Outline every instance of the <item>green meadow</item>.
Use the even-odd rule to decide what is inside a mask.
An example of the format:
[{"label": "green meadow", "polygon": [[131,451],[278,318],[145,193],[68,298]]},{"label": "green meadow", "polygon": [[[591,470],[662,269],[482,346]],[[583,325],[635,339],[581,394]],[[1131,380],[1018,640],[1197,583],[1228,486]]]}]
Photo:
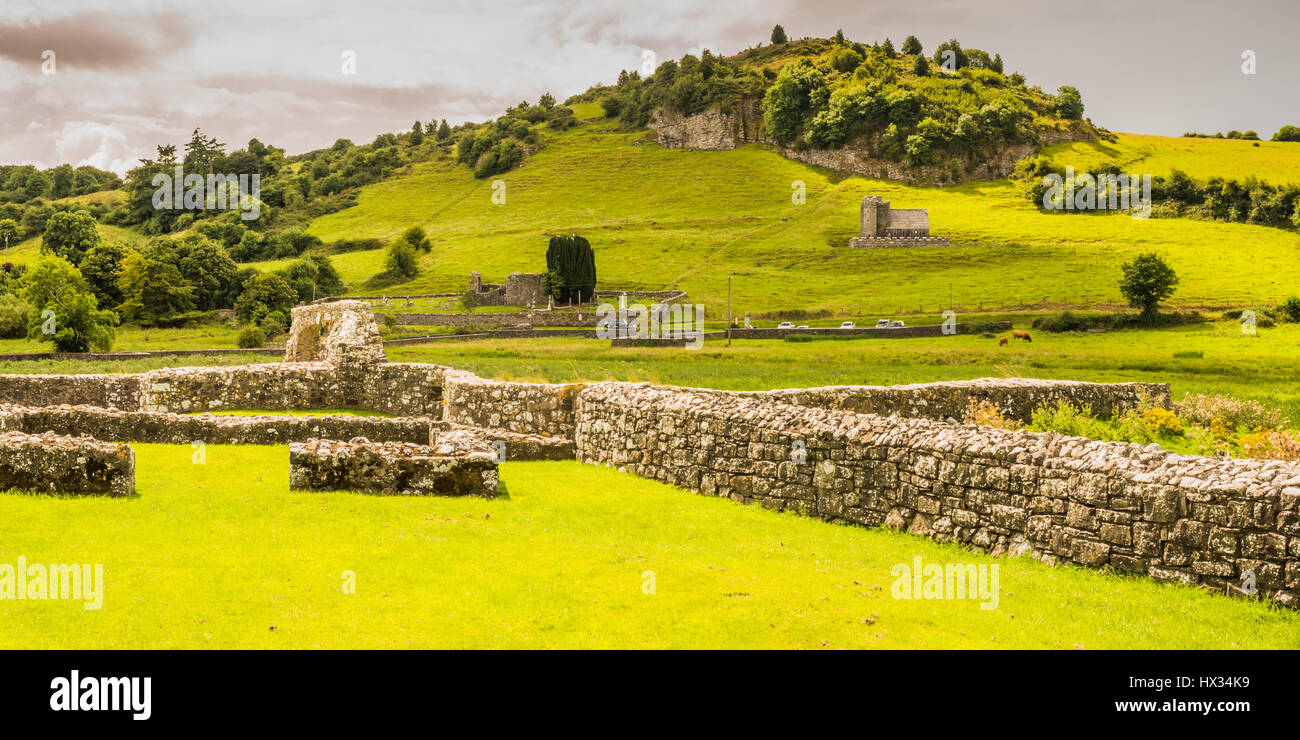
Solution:
[{"label": "green meadow", "polygon": [[[1300,648],[1300,614],[1186,587],[1018,558],[996,559],[889,530],[837,525],[691,493],[603,468],[570,462],[506,463],[500,472],[509,495],[498,499],[375,496],[289,491],[286,447],[208,446],[204,464],[194,464],[189,446],[137,445],[137,498],[63,498],[0,492],[0,520],[6,522],[2,562],[102,564],[102,606],[94,611],[73,600],[0,600],[0,648],[682,648]],[[923,562],[997,566],[998,601],[985,600],[911,600],[892,597],[895,565],[911,566],[919,555]]]}]

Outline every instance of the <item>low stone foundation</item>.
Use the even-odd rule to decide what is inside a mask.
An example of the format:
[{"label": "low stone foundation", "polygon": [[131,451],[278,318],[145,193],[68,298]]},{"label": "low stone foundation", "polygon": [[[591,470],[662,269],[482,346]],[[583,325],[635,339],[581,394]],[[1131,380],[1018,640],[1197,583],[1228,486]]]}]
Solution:
[{"label": "low stone foundation", "polygon": [[440,421],[431,423],[429,435],[429,445],[434,448],[468,434],[484,443],[497,454],[499,462],[518,461],[567,460],[575,459],[575,446],[572,437],[558,437],[511,432],[498,429],[488,429]]},{"label": "low stone foundation", "polygon": [[133,450],[126,445],[105,443],[90,439],[59,436],[51,432],[35,436],[19,432],[0,433],[0,490],[18,490],[53,494],[127,496],[133,495],[135,488],[135,463]]},{"label": "low stone foundation", "polygon": [[498,496],[498,477],[495,451],[477,439],[465,436],[444,440],[438,448],[415,444],[370,442],[359,438],[348,442],[315,439],[290,444],[290,488],[298,490],[330,490],[353,491],[398,495],[476,496],[493,497]]},{"label": "low stone foundation", "polygon": [[946,237],[852,237],[849,241],[849,249],[870,249],[908,247],[943,246],[951,246],[950,238]]}]

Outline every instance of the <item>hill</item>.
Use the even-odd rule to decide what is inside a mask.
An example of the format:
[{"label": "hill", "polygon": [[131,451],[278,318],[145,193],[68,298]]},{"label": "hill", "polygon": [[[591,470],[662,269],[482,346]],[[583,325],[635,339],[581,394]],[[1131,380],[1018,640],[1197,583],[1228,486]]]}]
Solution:
[{"label": "hill", "polygon": [[[420,259],[421,275],[389,293],[463,291],[470,269],[496,280],[513,271],[542,271],[547,233],[579,232],[595,245],[601,285],[652,288],[679,286],[710,306],[713,317],[725,309],[728,275],[733,275],[733,304],[739,312],[796,308],[842,312],[920,307],[936,313],[947,306],[950,285],[956,307],[1118,305],[1119,264],[1140,251],[1163,252],[1183,277],[1173,303],[1186,306],[1237,306],[1280,299],[1296,290],[1298,236],[1293,232],[1259,226],[1174,219],[1135,220],[1125,215],[1045,213],[1026,201],[1012,181],[971,182],[949,187],[919,186],[844,175],[789,160],[761,145],[749,144],[732,151],[689,151],[660,147],[647,132],[623,132],[618,122],[592,116],[594,107],[577,105],[582,124],[553,138],[518,169],[500,177],[506,187],[505,205],[492,204],[492,185],[445,157],[359,191],[356,206],[314,220],[307,232],[325,241],[371,237],[388,240],[413,224],[425,228],[435,246]],[[853,251],[844,246],[857,229],[859,199],[875,192],[899,206],[929,208],[933,233],[952,237],[954,247]],[[382,250],[330,256],[347,282],[355,284],[382,268]],[[1161,146],[1217,147],[1221,141],[1174,139]],[[1118,147],[1138,147],[1161,138],[1119,136]],[[792,204],[792,182],[806,187],[806,204]]]}]

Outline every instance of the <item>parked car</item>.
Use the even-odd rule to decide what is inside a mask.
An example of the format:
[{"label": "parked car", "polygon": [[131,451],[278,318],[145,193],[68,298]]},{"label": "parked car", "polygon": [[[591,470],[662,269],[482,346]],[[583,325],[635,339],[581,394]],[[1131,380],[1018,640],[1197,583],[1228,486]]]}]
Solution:
[{"label": "parked car", "polygon": [[892,320],[888,323],[890,328],[901,328],[905,326],[904,322],[900,320]]},{"label": "parked car", "polygon": [[886,319],[881,319],[876,322],[875,327],[878,328],[887,328],[891,325],[890,320]]},{"label": "parked car", "polygon": [[844,329],[852,329],[856,328],[854,322],[850,321],[845,321],[841,323],[839,328]]},{"label": "parked car", "polygon": [[796,328],[801,329],[808,329],[811,328],[807,325],[800,325]]},{"label": "parked car", "polygon": [[795,325],[791,322],[782,322],[775,328],[780,329],[794,329]]}]

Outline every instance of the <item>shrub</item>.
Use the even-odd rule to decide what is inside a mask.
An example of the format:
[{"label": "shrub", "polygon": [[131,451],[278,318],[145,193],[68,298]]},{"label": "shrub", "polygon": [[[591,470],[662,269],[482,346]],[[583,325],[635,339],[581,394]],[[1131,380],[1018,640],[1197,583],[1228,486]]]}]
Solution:
[{"label": "shrub", "polygon": [[1289,461],[1300,461],[1300,435],[1293,431],[1265,430],[1258,430],[1242,437],[1239,442],[1243,457],[1264,458]]},{"label": "shrub", "polygon": [[387,272],[409,278],[418,274],[418,258],[415,247],[402,238],[389,245],[385,264]]},{"label": "shrub", "polygon": [[1281,319],[1290,323],[1300,323],[1300,297],[1293,296],[1288,298],[1281,304],[1276,309],[1274,313]]},{"label": "shrub", "polygon": [[243,348],[260,348],[265,344],[266,336],[263,330],[256,325],[249,325],[242,329],[238,335],[237,340],[238,347]]},{"label": "shrub", "polygon": [[1225,395],[1213,395],[1189,393],[1173,404],[1175,412],[1184,419],[1192,423],[1210,426],[1217,420],[1231,428],[1243,427],[1253,429],[1278,429],[1288,427],[1291,423],[1283,411],[1253,400],[1241,399]]},{"label": "shrub", "polygon": [[30,306],[19,297],[13,294],[0,295],[0,338],[24,338],[27,333],[27,325]]},{"label": "shrub", "polygon": [[280,318],[279,312],[273,314],[269,314],[262,319],[258,325],[267,337],[273,337],[285,333],[287,328]]},{"label": "shrub", "polygon": [[963,419],[964,423],[982,425],[1002,429],[1012,429],[1017,428],[1018,424],[1004,415],[997,404],[986,399],[978,401],[971,399],[965,411]]}]

